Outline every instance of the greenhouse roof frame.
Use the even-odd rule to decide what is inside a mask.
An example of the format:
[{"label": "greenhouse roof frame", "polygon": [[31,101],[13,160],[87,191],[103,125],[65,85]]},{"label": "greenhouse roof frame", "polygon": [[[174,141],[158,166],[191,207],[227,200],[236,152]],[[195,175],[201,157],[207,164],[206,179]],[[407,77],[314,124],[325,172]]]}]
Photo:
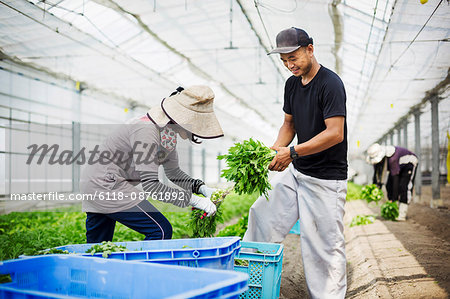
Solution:
[{"label": "greenhouse roof frame", "polygon": [[[345,83],[347,94],[347,118],[349,138],[349,150],[352,155],[360,155],[372,143],[380,140],[398,124],[408,119],[412,107],[425,109],[427,99],[434,89],[438,98],[448,99],[448,75],[450,64],[450,7],[444,0],[431,0],[424,4],[419,1],[396,0],[292,1],[261,0],[247,1],[238,0],[206,1],[179,0],[151,1],[101,0],[5,1],[0,2],[0,50],[4,58],[84,83],[86,87],[112,94],[125,100],[124,105],[140,105],[144,107],[155,105],[179,85],[206,84],[212,87],[216,94],[216,106],[226,134],[235,138],[246,138],[253,136],[269,144],[274,140],[282,122],[283,82],[290,76],[276,55],[265,55],[272,47],[278,31],[293,26],[303,28],[314,38],[315,54],[320,64],[337,72]],[[442,129],[448,128],[449,118],[444,118]]]}]

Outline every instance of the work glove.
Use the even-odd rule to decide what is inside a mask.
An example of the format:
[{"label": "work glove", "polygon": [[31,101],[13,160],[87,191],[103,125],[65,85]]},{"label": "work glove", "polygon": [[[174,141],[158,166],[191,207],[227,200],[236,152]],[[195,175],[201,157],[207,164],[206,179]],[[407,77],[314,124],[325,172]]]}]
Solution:
[{"label": "work glove", "polygon": [[190,203],[189,203],[192,207],[203,210],[207,213],[207,217],[214,215],[216,212],[216,207],[214,203],[207,197],[202,197],[194,195],[191,196]]},{"label": "work glove", "polygon": [[210,188],[205,185],[203,185],[199,188],[199,192],[206,197],[211,198],[212,194],[216,191],[216,189]]}]

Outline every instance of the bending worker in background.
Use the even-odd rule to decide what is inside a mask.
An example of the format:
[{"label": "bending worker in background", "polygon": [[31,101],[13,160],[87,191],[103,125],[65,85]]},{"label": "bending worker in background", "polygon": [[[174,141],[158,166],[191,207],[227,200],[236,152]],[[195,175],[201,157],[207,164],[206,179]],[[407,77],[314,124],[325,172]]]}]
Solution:
[{"label": "bending worker in background", "polygon": [[368,148],[366,161],[370,164],[374,165],[373,183],[378,185],[380,190],[385,181],[385,175],[388,171],[389,173],[386,184],[386,189],[389,200],[393,202],[399,201],[399,215],[397,219],[399,221],[405,221],[407,216],[408,206],[411,201],[413,191],[415,175],[418,164],[418,158],[414,153],[404,148],[396,146],[382,146],[377,143],[375,143]]},{"label": "bending worker in background", "polygon": [[[214,92],[207,86],[193,86],[187,89],[179,88],[169,97],[162,100],[161,104],[150,109],[147,114],[134,119],[127,124],[119,126],[105,141],[100,147],[99,152],[106,152],[111,159],[104,163],[88,165],[82,176],[81,187],[82,192],[96,195],[95,200],[83,201],[83,211],[87,213],[86,226],[87,243],[91,243],[112,240],[116,221],[117,221],[144,235],[146,240],[163,239],[170,239],[172,235],[172,227],[168,220],[146,199],[149,197],[181,207],[191,206],[205,211],[209,217],[216,212],[216,206],[209,200],[215,189],[208,188],[201,180],[191,178],[179,168],[177,149],[177,136],[199,143],[197,138],[216,138],[224,135],[213,109]],[[170,187],[161,183],[158,178],[158,168],[163,165],[166,177],[182,189]],[[117,200],[102,200],[100,193],[104,197],[108,196]],[[205,197],[195,196],[202,193]]]},{"label": "bending worker in background", "polygon": [[[284,122],[279,131],[278,136],[272,148],[278,152],[268,168],[281,173],[275,176],[271,182],[273,188],[269,193],[269,201],[262,197],[258,198],[249,211],[248,229],[244,237],[244,241],[281,242],[296,222],[300,218],[301,248],[303,264],[308,291],[312,298],[344,298],[346,293],[346,268],[345,245],[343,230],[343,218],[347,187],[347,140],[346,117],[346,95],[343,83],[337,74],[318,63],[314,55],[313,41],[304,30],[293,27],[282,31],[276,37],[277,48],[268,54],[280,53],[280,57],[284,64],[293,74],[286,82],[285,87],[283,109],[285,113]],[[287,147],[296,135],[297,141],[295,146]]]}]

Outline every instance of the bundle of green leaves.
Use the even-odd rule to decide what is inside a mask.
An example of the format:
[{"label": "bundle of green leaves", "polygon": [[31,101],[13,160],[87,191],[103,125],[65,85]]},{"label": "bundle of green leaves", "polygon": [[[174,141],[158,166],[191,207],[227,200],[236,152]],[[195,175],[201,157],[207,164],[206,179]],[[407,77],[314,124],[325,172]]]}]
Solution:
[{"label": "bundle of green leaves", "polygon": [[356,215],[352,220],[350,224],[350,227],[364,225],[370,224],[374,223],[375,219],[375,215]]},{"label": "bundle of green leaves", "polygon": [[116,244],[110,241],[104,241],[100,244],[96,244],[86,251],[86,253],[91,253],[93,256],[95,253],[99,253],[102,252],[102,257],[106,258],[113,252],[123,252],[127,250],[126,247],[120,245],[116,245]]},{"label": "bundle of green leaves", "polygon": [[211,237],[215,234],[217,223],[223,223],[222,209],[221,205],[226,196],[228,195],[231,190],[225,190],[219,189],[213,193],[210,199],[216,206],[217,210],[215,215],[209,217],[205,217],[205,211],[197,209],[192,210],[190,217],[190,221],[188,225],[192,230],[192,238],[200,238]]},{"label": "bundle of green leaves", "polygon": [[237,194],[251,194],[256,192],[260,195],[264,194],[268,200],[268,192],[271,188],[268,177],[268,166],[276,154],[275,151],[267,147],[259,141],[256,141],[251,138],[240,143],[235,143],[234,146],[230,147],[227,154],[219,155],[217,159],[226,161],[228,168],[223,170],[221,176],[235,183],[234,190]]},{"label": "bundle of green leaves", "polygon": [[368,203],[373,202],[377,203],[382,199],[384,198],[384,195],[382,191],[374,184],[370,184],[372,185],[367,185],[362,188],[361,193],[362,198],[366,200]]},{"label": "bundle of green leaves", "polygon": [[395,202],[388,201],[381,206],[381,216],[385,219],[394,221],[399,215],[399,209],[397,203]]},{"label": "bundle of green leaves", "polygon": [[56,254],[69,254],[68,250],[63,250],[54,248],[50,248],[52,249],[38,251],[35,255],[39,255]]}]

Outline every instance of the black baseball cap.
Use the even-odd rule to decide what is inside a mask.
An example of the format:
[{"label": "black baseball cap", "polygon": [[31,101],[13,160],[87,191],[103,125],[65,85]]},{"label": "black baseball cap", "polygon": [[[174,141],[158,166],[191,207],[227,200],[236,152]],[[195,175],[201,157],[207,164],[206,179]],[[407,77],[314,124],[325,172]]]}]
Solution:
[{"label": "black baseball cap", "polygon": [[307,33],[307,32],[299,28],[291,27],[291,28],[283,30],[276,35],[276,48],[269,52],[268,55],[278,53],[290,53],[298,49],[303,46],[308,46],[309,44],[313,44],[313,40]]}]

